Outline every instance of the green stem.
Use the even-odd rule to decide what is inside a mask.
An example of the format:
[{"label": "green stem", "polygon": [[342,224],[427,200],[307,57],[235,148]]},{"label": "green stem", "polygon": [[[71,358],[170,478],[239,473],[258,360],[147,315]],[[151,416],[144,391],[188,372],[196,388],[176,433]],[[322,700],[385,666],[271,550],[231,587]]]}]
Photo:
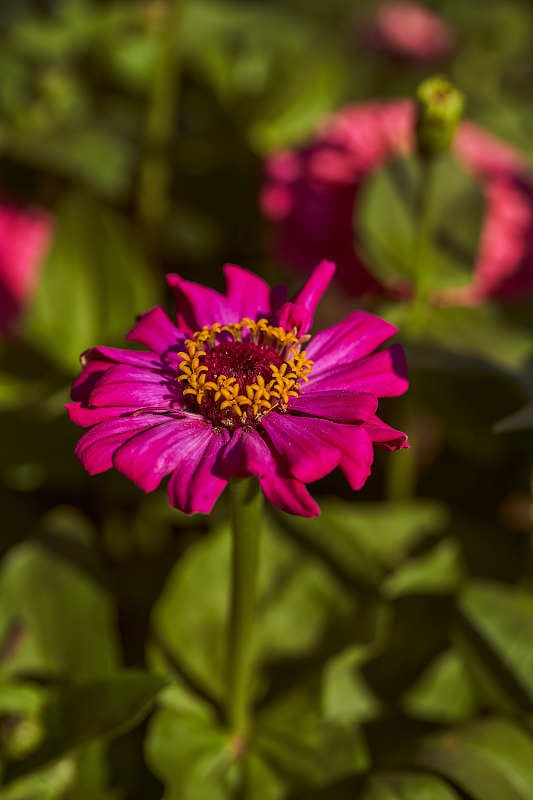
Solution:
[{"label": "green stem", "polygon": [[227,720],[236,750],[244,749],[250,726],[250,707],[253,659],[252,635],[255,614],[261,521],[262,496],[257,479],[232,480],[229,485],[232,531],[232,572],[228,648],[228,679]]},{"label": "green stem", "polygon": [[415,457],[416,449],[416,444],[414,437],[415,416],[412,412],[412,397],[405,395],[397,399],[398,418],[395,424],[399,429],[408,432],[410,444],[410,448],[389,455],[387,459],[386,484],[386,496],[389,501],[396,503],[409,501],[416,496],[417,474]]},{"label": "green stem", "polygon": [[170,204],[170,193],[171,173],[169,161],[170,147],[172,141],[177,100],[178,80],[178,53],[179,31],[184,0],[168,0],[161,13],[161,17],[156,20],[158,45],[158,58],[154,70],[145,131],[144,154],[140,167],[138,202],[138,214],[148,248],[153,250],[159,240],[161,229],[167,217]]}]

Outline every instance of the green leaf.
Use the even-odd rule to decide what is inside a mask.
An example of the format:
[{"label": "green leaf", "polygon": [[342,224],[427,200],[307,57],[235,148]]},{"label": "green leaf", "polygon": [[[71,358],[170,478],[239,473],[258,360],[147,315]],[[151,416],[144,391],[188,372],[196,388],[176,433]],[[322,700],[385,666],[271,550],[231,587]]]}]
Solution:
[{"label": "green leaf", "polygon": [[448,785],[438,778],[429,774],[421,774],[405,772],[382,772],[371,776],[359,800],[457,800],[458,796]]},{"label": "green leaf", "polygon": [[369,178],[357,203],[355,223],[359,245],[369,266],[379,280],[385,283],[413,282],[419,269],[419,262],[425,266],[423,276],[428,292],[470,283],[472,267],[475,263],[484,211],[484,197],[480,182],[464,171],[451,156],[443,156],[435,161],[431,178],[429,227],[432,233],[430,241],[424,243],[424,249],[419,252],[418,232],[421,220],[421,183],[428,180],[416,158],[404,158],[390,162]]},{"label": "green leaf", "polygon": [[434,659],[424,672],[410,688],[404,696],[402,704],[407,713],[417,718],[441,722],[460,722],[472,717],[476,707],[476,701],[474,691],[466,673],[464,666],[458,655],[452,650],[448,650]]},{"label": "green leaf", "polygon": [[362,585],[378,585],[387,572],[398,566],[414,547],[443,528],[448,520],[445,507],[433,501],[419,501],[412,503],[393,505],[382,503],[349,503],[338,500],[329,500],[322,503],[322,513],[319,519],[311,520],[283,515],[283,525],[303,543],[310,546],[333,564],[344,575]]},{"label": "green leaf", "polygon": [[76,763],[71,759],[64,759],[52,765],[16,779],[8,787],[4,786],[0,791],[0,800],[63,800],[75,782],[76,774]]},{"label": "green leaf", "polygon": [[533,796],[533,740],[513,723],[500,719],[487,719],[454,732],[447,732],[430,736],[419,745],[413,756],[413,765],[434,771],[450,780],[475,800],[530,800]]},{"label": "green leaf", "polygon": [[146,759],[152,770],[166,785],[165,800],[195,800],[200,797],[204,800],[232,800],[241,781],[245,781],[247,798],[251,800],[280,800],[283,795],[281,782],[263,760],[255,752],[249,752],[244,756],[235,751],[228,734],[220,725],[212,708],[185,690],[180,684],[176,683],[165,691],[161,698],[161,707],[151,721],[146,742]]},{"label": "green leaf", "polygon": [[384,589],[386,594],[393,597],[408,594],[441,594],[452,593],[459,587],[463,574],[459,551],[457,543],[451,540],[444,540],[433,547],[429,552],[409,559],[396,571],[387,578],[384,583]]},{"label": "green leaf", "polygon": [[2,667],[7,674],[22,671],[73,677],[82,679],[108,674],[117,666],[118,658],[114,614],[110,599],[102,589],[62,560],[44,551],[39,544],[23,544],[11,551],[4,561],[0,575],[0,620],[5,632],[15,619],[20,625],[22,633],[16,650]]},{"label": "green leaf", "polygon": [[489,582],[472,583],[465,591],[460,602],[461,620],[457,632],[457,641],[466,667],[474,680],[473,684],[482,700],[496,708],[521,710],[526,706],[531,708],[533,701],[533,596],[525,591]]},{"label": "green leaf", "polygon": [[[228,529],[222,529],[193,544],[170,574],[163,592],[153,612],[153,623],[158,641],[184,673],[217,700],[222,700],[225,694],[226,622],[229,587],[230,539]],[[351,600],[317,559],[303,553],[299,548],[279,535],[269,524],[265,524],[260,546],[261,552],[255,650],[258,662],[303,654],[316,645],[334,617],[351,618],[356,600]]]},{"label": "green leaf", "polygon": [[254,745],[277,770],[294,784],[317,788],[339,779],[364,771],[368,767],[369,759],[365,741],[361,732],[355,725],[326,718],[323,708],[320,687],[315,680],[290,691],[259,713],[254,729]]},{"label": "green leaf", "polygon": [[115,673],[106,679],[70,685],[54,692],[43,710],[44,735],[42,745],[28,757],[12,764],[9,770],[8,779],[13,779],[28,772],[38,769],[93,741],[116,736],[128,730],[140,722],[148,712],[161,689],[167,682],[161,678],[132,670]]},{"label": "green leaf", "polygon": [[80,352],[97,343],[123,343],[125,335],[132,325],[136,315],[153,305],[156,299],[152,277],[140,257],[132,233],[119,216],[83,196],[70,196],[63,204],[58,214],[54,241],[44,267],[41,281],[26,316],[26,333],[37,347],[70,372],[78,370]]}]

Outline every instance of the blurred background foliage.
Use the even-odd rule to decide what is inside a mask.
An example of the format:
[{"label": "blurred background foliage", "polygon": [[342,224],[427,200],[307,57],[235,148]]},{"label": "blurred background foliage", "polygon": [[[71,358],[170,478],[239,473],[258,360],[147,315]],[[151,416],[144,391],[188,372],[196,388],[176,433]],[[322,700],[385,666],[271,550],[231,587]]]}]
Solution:
[{"label": "blurred background foliage", "polygon": [[[166,0],[4,0],[0,12],[0,191],[3,202],[48,210],[54,234],[35,289],[27,299],[16,330],[0,341],[0,493],[2,520],[0,579],[0,749],[3,800],[230,800],[320,800],[530,800],[533,796],[533,577],[530,482],[533,447],[532,299],[473,308],[429,307],[423,331],[411,326],[402,300],[375,301],[373,310],[400,322],[411,368],[410,410],[393,401],[385,413],[408,427],[413,450],[380,459],[365,489],[355,497],[336,473],[314,487],[323,515],[311,521],[269,512],[264,538],[256,642],[255,724],[248,753],[233,753],[223,723],[225,642],[229,542],[223,500],[211,518],[186,517],[168,506],[163,489],[146,497],[115,473],[89,479],[72,454],[78,434],[62,409],[83,350],[96,343],[120,345],[136,314],[159,302],[170,308],[163,275],[170,270],[220,288],[222,262],[233,261],[295,288],[302,279],[275,255],[270,227],[261,219],[258,200],[266,155],[307,141],[323,117],[347,102],[413,96],[420,79],[443,69],[467,96],[467,116],[533,158],[533,11],[529,0],[485,0],[482,7],[459,0],[425,1],[453,30],[454,46],[439,62],[394,57],[369,43],[378,3],[341,0]],[[382,239],[395,235],[398,218],[382,175],[368,189],[363,222],[378,279],[390,268],[379,256]],[[335,287],[328,293],[318,324],[330,324],[359,303]],[[461,227],[463,214],[448,195],[442,222]]]}]

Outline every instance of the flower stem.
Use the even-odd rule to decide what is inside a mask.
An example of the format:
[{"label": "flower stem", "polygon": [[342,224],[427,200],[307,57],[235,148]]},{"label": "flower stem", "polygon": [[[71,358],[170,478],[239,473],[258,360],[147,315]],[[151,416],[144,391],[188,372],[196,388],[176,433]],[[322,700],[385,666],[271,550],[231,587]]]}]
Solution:
[{"label": "flower stem", "polygon": [[253,660],[252,635],[255,614],[261,521],[262,496],[257,479],[230,480],[229,489],[231,512],[232,544],[232,572],[228,642],[228,677],[227,720],[236,750],[244,748],[250,725],[250,706]]},{"label": "flower stem", "polygon": [[435,156],[420,156],[420,179],[419,190],[418,223],[414,249],[414,268],[415,288],[411,311],[411,324],[416,327],[422,322],[430,289],[430,277],[431,263],[427,260],[428,248],[431,238],[433,223],[433,213],[432,202],[435,177]]},{"label": "flower stem", "polygon": [[183,0],[168,0],[162,7],[156,6],[157,16],[154,22],[158,44],[158,56],[154,70],[145,129],[144,156],[140,166],[138,201],[138,213],[148,249],[153,249],[157,243],[168,212],[170,201],[170,178],[169,152],[173,133],[176,107],[178,78],[178,46]]}]

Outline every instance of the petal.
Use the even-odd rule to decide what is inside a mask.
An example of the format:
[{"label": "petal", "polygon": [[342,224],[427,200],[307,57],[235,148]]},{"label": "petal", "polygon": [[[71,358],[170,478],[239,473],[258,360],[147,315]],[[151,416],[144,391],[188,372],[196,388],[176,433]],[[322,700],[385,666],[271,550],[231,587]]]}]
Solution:
[{"label": "petal", "polygon": [[183,439],[179,452],[180,460],[168,482],[168,495],[171,504],[186,513],[210,513],[216,501],[227,484],[227,480],[217,475],[213,469],[219,457],[221,450],[229,439],[228,431],[215,432],[210,424],[201,425],[191,425],[188,434]]},{"label": "petal", "polygon": [[254,319],[269,318],[271,309],[271,291],[269,286],[263,279],[251,272],[236,265],[226,263],[223,267],[227,290],[227,298],[230,304],[237,314],[237,320],[247,317]]},{"label": "petal", "polygon": [[279,474],[272,473],[259,478],[260,485],[266,497],[271,503],[285,512],[306,517],[312,517],[317,516],[320,512],[319,507],[311,496],[303,483],[297,480],[280,476]]},{"label": "petal", "polygon": [[[176,469],[181,462],[184,441],[191,436],[191,431],[199,431],[203,435],[206,429],[206,425],[200,418],[193,420],[186,418],[173,418],[168,421],[160,417],[160,424],[143,431],[130,438],[114,452],[113,466],[121,472],[143,490],[147,492],[153,491],[160,483],[163,477]],[[208,425],[208,434],[213,430]]]},{"label": "petal", "polygon": [[314,361],[313,374],[318,375],[322,372],[335,366],[341,366],[347,362],[353,362],[368,355],[384,342],[397,333],[397,327],[382,319],[370,313],[363,311],[355,311],[334,326],[321,331],[314,336],[306,349],[308,357]]},{"label": "petal", "polygon": [[106,421],[96,425],[82,436],[75,447],[75,454],[80,460],[87,471],[92,475],[98,474],[107,470],[113,466],[113,455],[116,449],[122,445],[125,441],[141,431],[161,424],[161,418],[154,415],[143,415],[136,417],[127,417]]},{"label": "petal", "polygon": [[361,360],[328,369],[318,373],[312,372],[309,381],[309,391],[314,391],[319,389],[340,390],[345,389],[373,394],[379,397],[391,397],[403,394],[408,389],[407,366],[403,349],[399,344],[391,347],[373,354]]},{"label": "petal", "polygon": [[127,415],[131,415],[137,411],[137,407],[117,407],[89,408],[85,405],[79,402],[65,403],[70,420],[76,424],[85,427],[90,427],[104,421]]},{"label": "petal", "polygon": [[291,302],[286,303],[279,312],[279,325],[288,330],[296,329],[300,335],[305,334],[311,327],[315,310],[320,300],[330,283],[335,272],[335,265],[330,261],[323,260],[313,271],[311,275],[300,291]]},{"label": "petal", "polygon": [[233,434],[221,455],[219,460],[221,473],[224,477],[246,477],[254,475],[263,476],[275,470],[276,466],[274,458],[267,444],[257,431],[253,429],[249,430],[237,429]]},{"label": "petal", "polygon": [[71,398],[75,401],[86,402],[91,392],[97,383],[112,365],[105,359],[98,359],[90,360],[84,363],[84,358],[85,354],[82,354],[82,370],[80,374],[73,383],[71,390]]},{"label": "petal", "polygon": [[82,363],[92,361],[108,361],[112,364],[123,364],[147,369],[161,367],[161,361],[157,354],[153,352],[137,351],[111,347],[96,346],[85,351],[82,355]]},{"label": "petal", "polygon": [[307,386],[298,398],[291,398],[289,405],[289,413],[303,413],[316,417],[320,417],[338,422],[359,422],[368,420],[374,415],[377,409],[378,401],[374,395],[366,393],[343,390],[325,390],[309,391]]},{"label": "petal", "polygon": [[181,403],[178,384],[173,377],[163,373],[149,370],[143,370],[123,365],[110,367],[100,379],[90,394],[89,403],[93,407],[106,406],[120,406],[141,408],[152,407],[161,407],[171,410],[179,407]]},{"label": "petal", "polygon": [[216,323],[226,324],[238,322],[240,318],[234,305],[222,294],[214,290],[193,282],[187,281],[175,274],[168,274],[167,281],[174,293],[176,303],[178,324],[185,330],[190,332],[198,330],[205,326],[210,326]]},{"label": "petal", "polygon": [[335,425],[327,421],[309,417],[299,417],[287,414],[279,414],[275,413],[266,416],[263,420],[263,425],[272,443],[273,448],[286,471],[293,477],[301,481],[308,482],[316,480],[323,477],[334,469],[341,462],[341,453],[339,448],[328,435],[329,431],[327,425]]},{"label": "petal", "polygon": [[[357,490],[361,489],[370,475],[374,456],[373,448],[371,439],[366,430],[366,426],[355,427],[350,425],[351,431],[345,433],[347,446],[344,451],[340,466],[352,489]],[[341,426],[345,428],[348,426]]]},{"label": "petal", "polygon": [[156,353],[162,354],[172,348],[179,348],[185,337],[183,332],[179,330],[169,318],[162,308],[158,306],[139,316],[135,325],[127,335],[126,338],[131,341],[136,341],[142,343]]},{"label": "petal", "polygon": [[374,443],[382,449],[390,451],[401,449],[408,448],[409,444],[407,434],[393,428],[385,423],[379,418],[376,415],[367,422],[363,426]]}]

